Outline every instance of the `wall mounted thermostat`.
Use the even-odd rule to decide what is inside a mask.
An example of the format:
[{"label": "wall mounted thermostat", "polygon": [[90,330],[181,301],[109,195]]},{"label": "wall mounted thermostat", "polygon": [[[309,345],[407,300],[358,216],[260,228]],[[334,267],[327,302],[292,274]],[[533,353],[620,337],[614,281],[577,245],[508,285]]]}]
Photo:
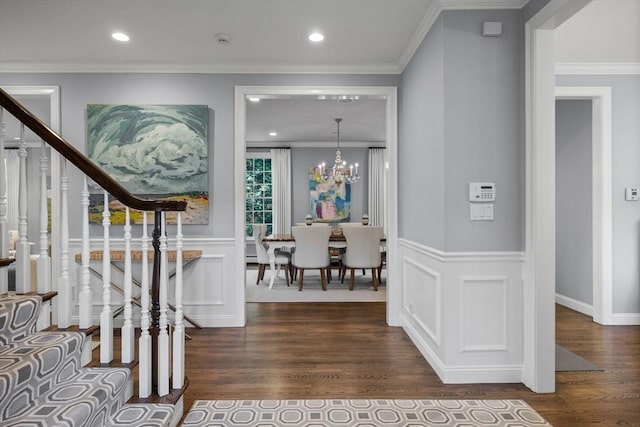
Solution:
[{"label": "wall mounted thermostat", "polygon": [[638,187],[630,187],[625,189],[625,200],[628,201],[636,201],[640,200],[640,193]]},{"label": "wall mounted thermostat", "polygon": [[496,192],[495,183],[479,182],[473,182],[469,184],[469,201],[474,202],[480,202],[495,201],[496,196]]}]

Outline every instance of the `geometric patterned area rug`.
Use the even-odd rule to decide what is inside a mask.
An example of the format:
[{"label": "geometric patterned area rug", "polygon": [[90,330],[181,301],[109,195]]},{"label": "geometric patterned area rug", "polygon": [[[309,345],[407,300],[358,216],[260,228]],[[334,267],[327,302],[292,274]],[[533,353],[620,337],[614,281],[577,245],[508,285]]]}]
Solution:
[{"label": "geometric patterned area rug", "polygon": [[536,426],[552,426],[522,400],[412,400],[366,399],[352,400],[331,399],[326,400],[200,400],[195,402],[185,418],[183,426],[242,426],[267,427],[286,426],[325,427],[340,426],[350,427],[397,426],[415,427],[422,426],[511,426],[515,427]]}]

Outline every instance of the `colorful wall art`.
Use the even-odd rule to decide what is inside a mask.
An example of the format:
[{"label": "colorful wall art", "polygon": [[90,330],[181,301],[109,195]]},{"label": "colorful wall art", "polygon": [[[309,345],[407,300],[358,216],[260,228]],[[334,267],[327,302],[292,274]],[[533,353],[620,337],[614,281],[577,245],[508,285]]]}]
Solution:
[{"label": "colorful wall art", "polygon": [[[87,156],[129,191],[141,198],[150,199],[187,200],[187,211],[182,214],[182,223],[187,224],[207,224],[209,207],[208,174],[208,107],[204,105],[105,105],[89,104],[87,108]],[[90,222],[98,223],[102,222],[103,198],[102,189],[91,188],[90,193]],[[124,223],[124,207],[118,201],[109,199],[112,223]],[[131,223],[142,223],[142,212],[131,212]],[[167,213],[168,222],[175,222],[175,213]],[[148,214],[149,223],[153,223],[153,215]]]},{"label": "colorful wall art", "polygon": [[334,182],[330,177],[326,182],[320,182],[314,174],[310,172],[309,186],[310,184],[310,207],[309,211],[312,216],[314,222],[347,222],[350,220],[351,203],[351,188],[350,184],[343,182],[339,184]]}]

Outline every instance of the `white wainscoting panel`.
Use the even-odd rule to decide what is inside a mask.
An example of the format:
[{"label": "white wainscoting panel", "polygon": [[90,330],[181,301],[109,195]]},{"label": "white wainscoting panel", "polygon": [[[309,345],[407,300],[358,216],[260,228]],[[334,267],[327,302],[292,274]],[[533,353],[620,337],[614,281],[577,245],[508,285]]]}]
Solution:
[{"label": "white wainscoting panel", "polygon": [[508,324],[507,301],[508,288],[507,284],[508,276],[461,276],[459,293],[460,297],[459,303],[460,329],[460,351],[507,351],[507,328]]},{"label": "white wainscoting panel", "polygon": [[402,326],[444,383],[522,382],[523,356],[523,293],[522,284],[524,256],[522,252],[507,252],[447,253],[403,239],[399,241],[400,276],[403,306],[402,315]]},{"label": "white wainscoting panel", "polygon": [[424,331],[436,346],[440,346],[441,326],[441,280],[440,273],[432,269],[427,267],[408,257],[403,257],[402,262],[404,271],[403,278],[407,288],[407,292],[403,292],[403,309],[407,316],[411,316],[412,320],[417,324],[420,330]]}]

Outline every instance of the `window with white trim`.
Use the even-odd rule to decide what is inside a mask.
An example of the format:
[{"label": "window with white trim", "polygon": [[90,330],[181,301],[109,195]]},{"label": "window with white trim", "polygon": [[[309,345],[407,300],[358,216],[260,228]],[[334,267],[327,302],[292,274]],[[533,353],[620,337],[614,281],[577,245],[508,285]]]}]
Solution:
[{"label": "window with white trim", "polygon": [[267,224],[267,235],[272,234],[273,230],[273,204],[272,181],[272,162],[270,153],[246,153],[245,159],[246,163],[245,174],[245,237],[253,237],[253,224]]}]

